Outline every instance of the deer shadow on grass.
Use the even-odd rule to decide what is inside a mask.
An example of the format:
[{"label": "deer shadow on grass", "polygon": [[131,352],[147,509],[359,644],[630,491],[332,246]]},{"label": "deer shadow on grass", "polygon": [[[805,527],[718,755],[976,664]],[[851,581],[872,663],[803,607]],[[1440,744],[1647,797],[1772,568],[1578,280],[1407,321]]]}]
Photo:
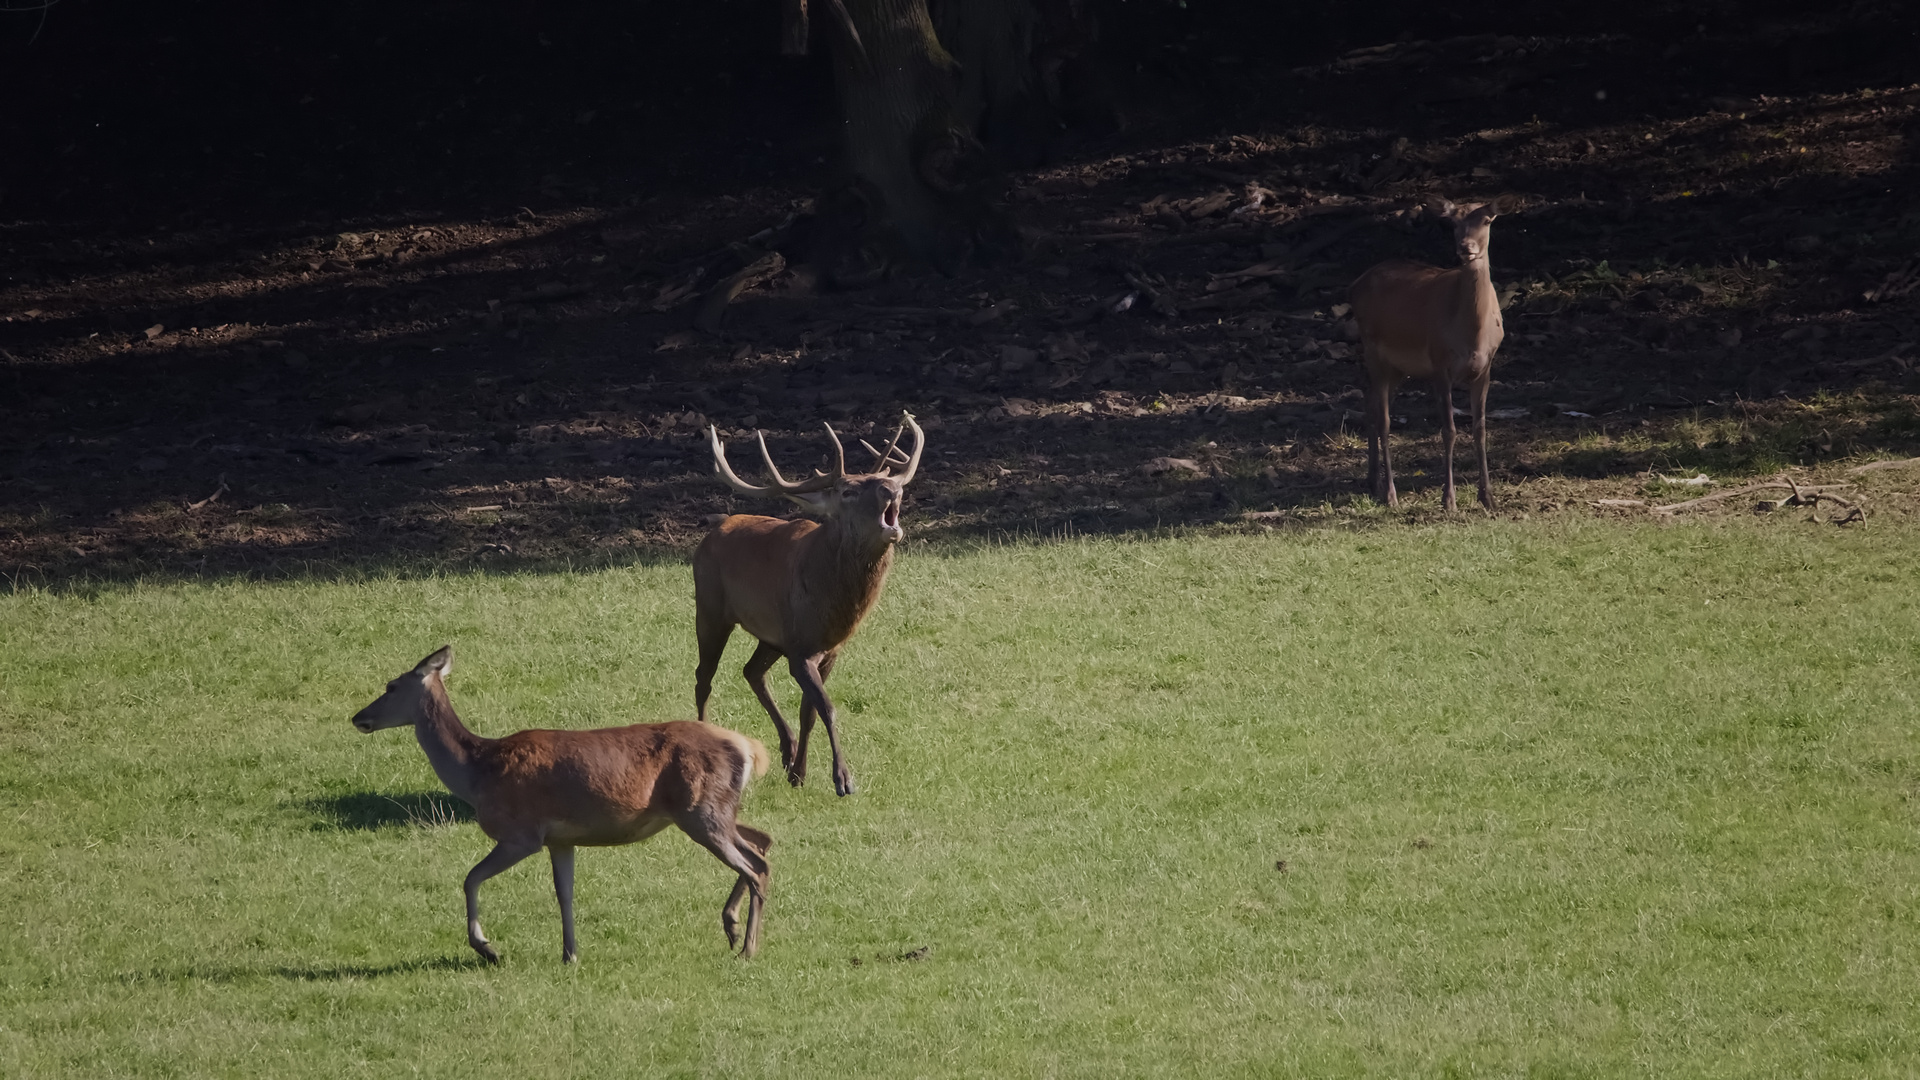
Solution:
[{"label": "deer shadow on grass", "polygon": [[313,798],[301,801],[301,807],[315,816],[314,830],[371,831],[402,827],[435,827],[475,821],[473,809],[462,801],[446,793],[417,792],[386,794],[371,792],[356,792],[347,794]]},{"label": "deer shadow on grass", "polygon": [[434,956],[383,964],[292,965],[240,965],[213,967],[191,965],[176,969],[154,969],[123,975],[125,981],[166,981],[185,980],[225,984],[267,977],[276,977],[292,981],[317,982],[370,979],[401,975],[472,970],[483,970],[486,966],[478,957]]}]

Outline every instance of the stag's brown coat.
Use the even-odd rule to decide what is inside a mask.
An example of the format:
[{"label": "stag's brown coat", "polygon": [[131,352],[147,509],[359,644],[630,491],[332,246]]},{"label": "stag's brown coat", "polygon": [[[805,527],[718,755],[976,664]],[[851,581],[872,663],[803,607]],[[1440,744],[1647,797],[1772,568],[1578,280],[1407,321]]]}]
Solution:
[{"label": "stag's brown coat", "polygon": [[[700,542],[693,559],[699,663],[696,672],[696,703],[701,719],[707,718],[713,676],[733,628],[742,626],[761,643],[742,671],[776,728],[790,783],[804,783],[808,743],[816,715],[825,726],[832,751],[834,788],[843,797],[855,789],[838,737],[836,714],[824,686],[844,645],[879,598],[892,562],[895,544],[901,539],[900,513],[904,489],[917,472],[925,435],[909,414],[886,451],[872,450],[881,459],[878,472],[848,476],[838,438],[827,428],[836,453],[837,469],[800,482],[786,482],[772,462],[762,436],[758,444],[774,485],[761,487],[742,482],[728,464],[716,430],[709,429],[716,470],[736,492],[782,495],[823,516],[823,521],[788,521],[756,515],[728,516]],[[771,696],[764,676],[783,655],[802,692],[801,728],[797,739]],[[899,437],[910,427],[916,440],[899,476],[889,475]]]}]

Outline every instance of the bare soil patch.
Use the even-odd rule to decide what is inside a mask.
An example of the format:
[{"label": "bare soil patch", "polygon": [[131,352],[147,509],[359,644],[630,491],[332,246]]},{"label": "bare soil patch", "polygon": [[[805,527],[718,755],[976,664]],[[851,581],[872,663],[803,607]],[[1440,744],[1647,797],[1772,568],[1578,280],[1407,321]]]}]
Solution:
[{"label": "bare soil patch", "polygon": [[[817,456],[821,421],[869,439],[911,409],[929,430],[929,454],[907,515],[913,537],[1383,520],[1365,494],[1358,363],[1341,291],[1368,264],[1393,255],[1448,262],[1444,233],[1409,212],[1428,198],[1518,200],[1492,232],[1493,274],[1511,298],[1493,395],[1492,454],[1500,513],[1637,513],[1762,478],[1854,485],[1866,517],[1910,514],[1920,470],[1846,468],[1920,453],[1920,77],[1909,14],[1896,5],[1864,5],[1847,14],[1651,33],[1482,34],[1363,44],[1290,67],[1246,64],[1215,39],[1129,84],[1131,129],[1106,140],[1064,143],[1056,164],[1010,177],[1007,197],[1034,239],[1026,259],[946,277],[911,271],[859,292],[824,292],[797,231],[825,179],[828,116],[755,150],[794,167],[747,161],[719,136],[697,143],[669,176],[615,184],[585,167],[528,177],[510,208],[440,190],[402,192],[330,212],[324,176],[262,207],[127,215],[103,192],[0,217],[0,569],[19,583],[150,572],[296,572],[325,567],[621,558],[690,542],[709,513],[746,508],[710,477],[706,425],[737,441],[763,428],[782,463]],[[1438,516],[1435,402],[1411,390],[1396,401],[1404,517]],[[714,283],[774,252],[730,305],[702,307]],[[1781,492],[1705,504],[1699,512],[1748,513]],[[1815,503],[1805,516],[1838,521],[1846,508]]]}]

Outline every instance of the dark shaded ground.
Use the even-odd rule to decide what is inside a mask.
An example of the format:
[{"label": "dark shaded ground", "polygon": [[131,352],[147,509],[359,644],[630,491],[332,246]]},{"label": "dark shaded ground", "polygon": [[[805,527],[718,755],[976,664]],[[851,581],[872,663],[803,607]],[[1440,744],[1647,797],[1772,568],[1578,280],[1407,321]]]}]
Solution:
[{"label": "dark shaded ground", "polygon": [[[1526,208],[1494,225],[1494,278],[1513,294],[1493,398],[1495,483],[1504,513],[1587,512],[1599,498],[1674,501],[1704,492],[1666,479],[1794,474],[1834,480],[1850,460],[1920,454],[1919,290],[1920,146],[1920,39],[1903,4],[1871,3],[1807,14],[1691,7],[1506,37],[1439,14],[1371,38],[1329,18],[1275,46],[1246,11],[1154,12],[1111,33],[1130,129],[1103,142],[1067,136],[1053,166],[1010,178],[1009,203],[1036,238],[1030,258],[948,277],[908,273],[861,293],[821,294],[791,233],[774,233],[790,268],[735,301],[716,335],[691,328],[704,287],[760,250],[750,242],[834,180],[831,90],[818,62],[777,59],[771,5],[629,6],[471,26],[452,5],[418,14],[369,45],[355,7],[242,20],[203,4],[144,27],[74,2],[31,48],[9,43],[10,81],[59,97],[11,123],[0,197],[0,571],[19,584],[154,571],[298,572],[325,567],[614,558],[692,541],[705,514],[746,506],[713,481],[701,433],[711,420],[736,439],[759,426],[794,469],[819,457],[821,419],[871,439],[910,407],[929,428],[929,456],[908,512],[916,536],[1373,519],[1343,286],[1373,261],[1396,254],[1447,262],[1446,236],[1407,212],[1425,199],[1513,196]],[[1437,515],[1433,402],[1410,390],[1399,398],[1403,516]],[[1899,469],[1858,476],[1871,514],[1910,512]],[[57,36],[66,11],[102,35]],[[231,62],[172,64],[168,48]]]}]

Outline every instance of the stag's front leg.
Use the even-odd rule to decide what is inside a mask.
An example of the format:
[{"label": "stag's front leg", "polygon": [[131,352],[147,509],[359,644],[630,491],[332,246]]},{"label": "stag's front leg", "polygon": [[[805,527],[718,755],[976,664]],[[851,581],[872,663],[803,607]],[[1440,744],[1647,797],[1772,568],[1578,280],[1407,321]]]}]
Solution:
[{"label": "stag's front leg", "polygon": [[[798,786],[805,782],[804,746],[797,747],[792,729],[780,711],[766,683],[766,675],[775,661],[783,655],[779,648],[762,641],[743,669],[743,674],[759,701],[774,723],[778,735],[783,766],[786,770],[790,784]],[[803,710],[803,730],[806,717]]]},{"label": "stag's front leg", "polygon": [[799,753],[803,768],[812,724],[810,713],[816,713],[827,731],[833,758],[833,775],[836,794],[844,797],[853,793],[855,788],[838,739],[835,711],[825,691],[824,682],[831,672],[836,655],[832,652],[805,659],[789,658],[790,671],[803,692],[802,723]]}]

